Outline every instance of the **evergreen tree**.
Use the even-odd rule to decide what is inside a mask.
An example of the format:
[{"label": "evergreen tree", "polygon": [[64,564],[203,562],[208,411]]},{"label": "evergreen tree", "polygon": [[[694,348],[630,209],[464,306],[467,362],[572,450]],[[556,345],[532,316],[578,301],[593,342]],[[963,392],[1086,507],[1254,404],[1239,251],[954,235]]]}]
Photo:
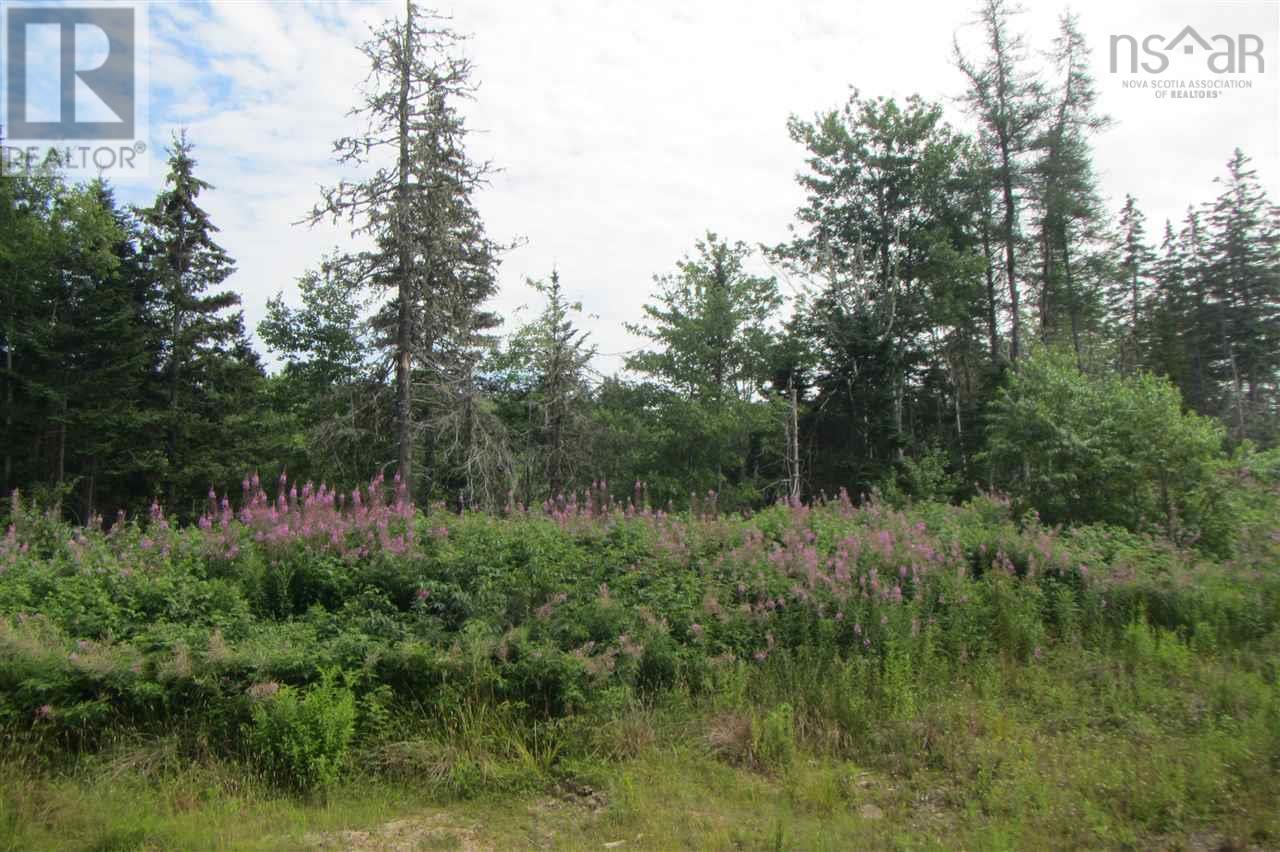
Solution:
[{"label": "evergreen tree", "polygon": [[[544,297],[544,305],[539,319],[520,330],[512,347],[527,366],[532,380],[527,409],[533,420],[531,433],[537,452],[536,463],[548,496],[565,495],[578,483],[579,474],[590,460],[589,386],[586,375],[597,348],[587,342],[588,334],[577,326],[572,315],[581,312],[581,304],[568,301],[563,292],[558,273],[553,271],[548,282],[530,281],[529,285]],[[526,487],[526,504],[533,489]]]},{"label": "evergreen tree", "polygon": [[1066,328],[1078,363],[1083,363],[1083,336],[1099,313],[1098,294],[1089,284],[1086,267],[1099,263],[1102,211],[1093,171],[1089,137],[1108,126],[1110,120],[1096,111],[1097,91],[1089,69],[1089,52],[1074,14],[1062,15],[1051,55],[1060,83],[1052,96],[1052,107],[1046,114],[1047,124],[1037,146],[1042,151],[1033,173],[1039,220],[1038,248],[1040,256],[1040,319],[1042,340],[1051,341]]},{"label": "evergreen tree", "polygon": [[1191,404],[1190,369],[1190,354],[1187,340],[1190,321],[1191,307],[1186,277],[1186,262],[1182,252],[1182,247],[1171,221],[1166,220],[1159,256],[1153,262],[1154,289],[1147,331],[1143,338],[1143,362],[1152,371],[1170,378],[1179,389],[1184,400]]},{"label": "evergreen tree", "polygon": [[[429,494],[437,455],[452,457],[455,468],[475,469],[476,368],[498,319],[480,307],[494,293],[497,247],[487,236],[471,197],[489,172],[488,165],[471,160],[465,150],[467,131],[458,104],[472,94],[472,64],[457,52],[460,37],[435,17],[406,0],[405,17],[382,25],[361,48],[371,65],[362,103],[352,113],[367,122],[364,133],[335,141],[336,158],[343,165],[360,167],[380,162],[367,177],[328,188],[308,219],[313,223],[326,218],[350,221],[355,232],[372,238],[374,249],[344,256],[345,275],[392,294],[375,322],[382,335],[378,343],[395,367],[395,446],[400,474]],[[451,444],[439,450],[434,438],[443,432],[454,436]],[[425,456],[425,471],[420,478],[414,464],[415,455]],[[415,429],[426,420],[432,428]]]},{"label": "evergreen tree", "polygon": [[[152,206],[139,212],[144,223],[143,248],[147,268],[157,285],[156,319],[160,330],[161,375],[156,379],[163,404],[164,463],[160,473],[168,506],[177,510],[179,495],[193,499],[210,485],[214,473],[227,474],[206,455],[227,444],[219,424],[231,413],[214,402],[223,391],[220,381],[242,382],[244,372],[262,374],[244,341],[243,314],[231,310],[240,304],[237,292],[218,289],[235,270],[234,262],[215,240],[218,230],[198,200],[212,186],[196,175],[192,144],[184,132],[175,136],[169,154],[165,185]],[[228,356],[236,360],[238,369],[230,371],[219,360]]]},{"label": "evergreen tree", "polygon": [[1179,237],[1179,256],[1182,262],[1180,277],[1185,289],[1185,308],[1180,315],[1183,323],[1182,336],[1189,368],[1184,397],[1188,405],[1199,413],[1214,415],[1218,414],[1218,395],[1214,380],[1214,360],[1215,338],[1213,334],[1212,305],[1209,296],[1209,262],[1207,237],[1200,213],[1189,205]]},{"label": "evergreen tree", "polygon": [[[658,416],[665,441],[666,472],[676,474],[698,492],[712,490],[724,495],[726,505],[758,499],[762,484],[761,455],[767,452],[762,441],[779,426],[759,396],[769,374],[772,341],[768,323],[782,303],[775,279],[752,275],[744,269],[751,252],[744,243],[730,243],[710,233],[696,244],[696,255],[678,262],[676,274],[656,278],[655,302],[645,305],[646,324],[629,324],[627,329],[657,345],[626,358],[627,368],[647,376],[659,401]],[[669,496],[679,496],[672,486]]]},{"label": "evergreen tree", "polygon": [[[822,282],[799,303],[799,330],[818,355],[809,426],[823,455],[824,487],[869,486],[918,443],[913,432],[946,431],[956,409],[969,407],[973,373],[980,366],[971,353],[982,318],[973,308],[983,303],[980,225],[982,191],[962,169],[970,155],[968,143],[942,123],[940,108],[913,97],[902,107],[889,98],[866,101],[853,97],[842,112],[820,115],[813,124],[792,119],[791,136],[809,149],[809,170],[799,177],[808,194],[795,238],[773,254],[810,281]],[[951,439],[961,442],[965,427],[960,423]]]},{"label": "evergreen tree", "polygon": [[979,9],[978,25],[982,28],[986,50],[984,58],[976,62],[965,56],[957,40],[953,49],[955,63],[967,80],[969,88],[964,97],[970,111],[978,119],[981,141],[991,162],[990,172],[999,201],[1001,217],[996,234],[1003,247],[1003,275],[1009,298],[1010,330],[1010,359],[1015,365],[1021,353],[1021,334],[1020,271],[1018,259],[1019,223],[1029,165],[1027,156],[1035,150],[1048,104],[1042,83],[1026,67],[1026,48],[1023,38],[1011,31],[1012,18],[1022,10],[1004,0],[985,0]]},{"label": "evergreen tree", "polygon": [[0,180],[0,297],[4,315],[0,319],[0,346],[3,350],[3,391],[4,431],[3,488],[6,495],[14,488],[30,481],[31,475],[23,462],[30,459],[33,433],[43,413],[28,383],[34,379],[36,346],[33,338],[41,328],[42,303],[50,269],[53,265],[53,237],[50,221],[55,199],[64,189],[56,172],[46,170]]},{"label": "evergreen tree", "polygon": [[1250,435],[1274,403],[1273,397],[1280,366],[1280,236],[1275,229],[1275,210],[1269,203],[1247,158],[1238,148],[1228,164],[1228,176],[1220,181],[1224,186],[1209,215],[1211,234],[1208,250],[1209,294],[1212,304],[1218,375],[1227,383],[1234,437],[1240,439]]},{"label": "evergreen tree", "polygon": [[1120,369],[1124,372],[1132,372],[1140,366],[1142,359],[1141,353],[1151,345],[1147,339],[1150,333],[1152,298],[1150,279],[1155,255],[1146,242],[1145,218],[1132,195],[1127,195],[1118,219],[1118,257],[1117,274],[1110,283],[1106,296],[1109,319],[1114,329],[1120,349]]}]

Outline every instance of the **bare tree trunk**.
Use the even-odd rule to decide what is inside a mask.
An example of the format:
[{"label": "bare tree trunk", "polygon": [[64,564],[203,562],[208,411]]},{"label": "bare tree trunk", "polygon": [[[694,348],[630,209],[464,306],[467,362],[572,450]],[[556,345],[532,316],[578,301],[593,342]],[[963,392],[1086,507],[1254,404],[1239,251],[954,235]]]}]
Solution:
[{"label": "bare tree trunk", "polygon": [[58,432],[58,442],[56,480],[58,487],[63,484],[65,477],[65,466],[67,431],[68,400],[64,388],[63,397],[61,402]]},{"label": "bare tree trunk", "polygon": [[1004,239],[1005,269],[1010,300],[1011,328],[1010,359],[1016,369],[1017,363],[1020,356],[1020,316],[1019,293],[1015,276],[1016,268],[1016,212],[1013,182],[1013,167],[1012,158],[1007,142],[1001,141],[1001,180],[1004,208],[1003,235]]},{"label": "bare tree trunk", "polygon": [[84,520],[86,524],[93,518],[95,513],[96,491],[96,477],[98,466],[98,458],[96,453],[90,458],[89,474],[86,491],[85,508]]},{"label": "bare tree trunk", "polygon": [[801,491],[801,484],[799,450],[798,419],[798,405],[797,392],[793,384],[790,389],[790,413],[791,417],[789,441],[790,473],[790,495],[792,499],[799,499]]},{"label": "bare tree trunk", "polygon": [[1053,271],[1051,249],[1052,243],[1048,227],[1044,227],[1042,231],[1040,240],[1041,244],[1041,271],[1042,283],[1040,295],[1040,337],[1042,342],[1046,344],[1050,341],[1056,320],[1052,310],[1053,298],[1053,286],[1052,277]]},{"label": "bare tree trunk", "polygon": [[1083,371],[1084,367],[1080,334],[1081,319],[1080,314],[1080,301],[1077,295],[1071,269],[1069,244],[1065,232],[1062,237],[1063,255],[1063,273],[1070,305],[1069,312],[1073,348],[1076,356],[1078,370]]},{"label": "bare tree trunk", "polygon": [[11,316],[7,331],[6,347],[5,404],[5,446],[3,470],[3,494],[8,495],[11,486],[13,457],[12,450],[14,441],[13,428],[14,395],[13,362],[13,352],[15,333],[14,324]]},{"label": "bare tree trunk", "polygon": [[1000,356],[1000,350],[994,263],[994,256],[991,242],[989,225],[984,221],[982,228],[983,251],[986,264],[985,268],[987,296],[987,321],[991,364],[993,368],[999,364]]},{"label": "bare tree trunk", "polygon": [[412,49],[412,1],[406,0],[406,15],[402,55],[400,59],[399,138],[399,178],[397,204],[397,237],[399,256],[399,310],[397,327],[396,360],[397,408],[396,434],[398,471],[405,484],[412,483],[411,314],[412,280],[412,254],[407,241],[407,225],[409,185],[409,97]]},{"label": "bare tree trunk", "polygon": [[1234,352],[1234,347],[1227,334],[1225,318],[1220,305],[1219,309],[1220,321],[1220,331],[1223,347],[1227,355],[1232,378],[1234,410],[1236,422],[1236,436],[1238,440],[1243,438],[1245,434],[1245,424],[1242,403],[1243,389]]},{"label": "bare tree trunk", "polygon": [[167,425],[166,438],[167,480],[165,501],[171,509],[174,505],[176,500],[176,482],[175,478],[177,459],[178,384],[180,376],[179,369],[178,336],[180,329],[179,311],[175,304],[171,324],[171,338],[173,346],[170,356],[168,397],[169,421]]},{"label": "bare tree trunk", "polygon": [[895,457],[900,462],[904,460],[904,442],[903,424],[904,390],[902,380],[900,376],[895,384],[894,391],[893,414],[894,418],[896,446]]}]

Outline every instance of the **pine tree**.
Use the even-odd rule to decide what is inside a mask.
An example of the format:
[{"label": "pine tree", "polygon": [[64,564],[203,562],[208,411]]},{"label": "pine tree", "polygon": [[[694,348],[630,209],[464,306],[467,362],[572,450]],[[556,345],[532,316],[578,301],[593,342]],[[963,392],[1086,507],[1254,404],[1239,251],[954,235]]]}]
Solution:
[{"label": "pine tree", "polygon": [[546,299],[542,314],[532,331],[532,365],[535,371],[545,475],[548,493],[554,495],[565,494],[574,482],[588,451],[586,409],[590,393],[585,374],[597,349],[587,343],[588,334],[575,325],[571,313],[581,311],[581,304],[568,302],[563,293],[558,273],[553,271],[548,283],[530,282]]},{"label": "pine tree", "polygon": [[1187,342],[1191,304],[1187,286],[1185,262],[1180,242],[1171,221],[1166,220],[1159,256],[1153,263],[1154,287],[1147,330],[1142,339],[1144,345],[1142,361],[1151,371],[1167,376],[1177,385],[1185,401],[1191,402],[1190,360]]},{"label": "pine tree", "polygon": [[[450,431],[456,442],[440,453],[461,453],[470,460],[475,421],[475,370],[498,319],[481,306],[496,290],[497,247],[487,236],[471,196],[485,181],[490,166],[471,160],[465,150],[467,132],[458,104],[472,95],[472,64],[456,51],[460,38],[442,20],[406,1],[405,18],[384,23],[361,48],[371,65],[362,102],[352,113],[367,123],[363,134],[338,139],[333,147],[341,165],[360,167],[384,160],[365,178],[328,188],[307,219],[314,223],[326,218],[350,221],[355,233],[372,237],[374,249],[342,257],[346,275],[392,294],[375,321],[382,334],[380,345],[395,366],[395,445],[400,475],[417,483],[414,455],[426,455],[420,491],[430,493],[436,434]],[[420,436],[426,447],[415,453]],[[432,429],[414,428],[426,420]]]},{"label": "pine tree", "polygon": [[56,171],[42,170],[29,175],[16,176],[0,180],[0,307],[0,347],[3,351],[3,412],[4,430],[3,489],[6,496],[14,488],[32,481],[28,468],[36,425],[43,415],[36,395],[31,393],[30,384],[37,370],[35,337],[47,322],[47,314],[41,309],[44,293],[53,264],[53,237],[50,221],[55,199],[65,189]]},{"label": "pine tree", "polygon": [[626,367],[650,378],[660,429],[666,437],[661,450],[671,473],[683,473],[683,479],[699,491],[713,490],[723,495],[722,506],[749,502],[759,497],[758,444],[777,426],[759,395],[769,375],[772,337],[767,324],[782,303],[775,278],[750,274],[745,267],[751,251],[744,243],[730,243],[709,232],[696,246],[696,254],[679,262],[675,274],[656,278],[655,301],[644,306],[647,322],[627,325],[628,330],[656,345],[627,357]]},{"label": "pine tree", "polygon": [[1095,84],[1088,70],[1089,52],[1075,16],[1066,13],[1059,19],[1060,30],[1051,55],[1060,82],[1053,96],[1053,107],[1046,114],[1047,124],[1037,146],[1042,152],[1033,172],[1039,220],[1041,338],[1050,342],[1066,325],[1078,364],[1083,362],[1083,335],[1099,314],[1098,293],[1089,284],[1085,270],[1099,261],[1102,211],[1093,171],[1089,137],[1109,126],[1110,120],[1096,111],[1097,95]]},{"label": "pine tree", "polygon": [[[798,178],[807,193],[794,240],[775,249],[773,255],[816,286],[798,305],[798,329],[817,354],[811,421],[806,424],[827,457],[821,486],[868,485],[921,442],[916,433],[947,431],[957,406],[970,406],[961,396],[973,388],[971,369],[982,372],[970,354],[977,329],[985,320],[993,349],[999,345],[990,288],[983,299],[982,202],[991,195],[968,168],[973,160],[971,145],[942,122],[942,108],[913,96],[903,106],[891,99],[862,100],[855,95],[842,111],[819,115],[813,123],[791,119],[791,135],[809,151],[808,170]],[[961,441],[963,422],[955,428],[954,441]]]},{"label": "pine tree", "polygon": [[216,359],[233,351],[244,334],[242,313],[229,311],[241,303],[238,293],[218,289],[235,270],[234,262],[214,238],[218,231],[198,199],[213,186],[196,176],[193,146],[184,131],[174,138],[169,154],[165,185],[152,206],[139,212],[145,226],[143,242],[146,264],[158,287],[157,320],[161,330],[161,376],[157,378],[165,412],[162,418],[165,443],[162,475],[167,504],[177,510],[179,494],[188,499],[202,493],[200,478],[209,468],[194,462],[210,441],[225,441],[225,437],[210,433],[210,426],[220,421],[223,414],[200,403],[218,389],[209,383],[220,368]]},{"label": "pine tree", "polygon": [[1106,299],[1108,315],[1120,348],[1120,367],[1123,372],[1132,372],[1142,364],[1142,351],[1149,347],[1150,313],[1152,298],[1150,279],[1155,256],[1146,241],[1145,218],[1132,195],[1127,195],[1118,219],[1117,273],[1109,283]]},{"label": "pine tree", "polygon": [[1208,260],[1209,294],[1213,304],[1219,372],[1229,386],[1234,436],[1238,439],[1250,434],[1257,416],[1266,408],[1280,368],[1280,244],[1274,226],[1274,214],[1247,156],[1237,148],[1228,164],[1228,176],[1220,181],[1224,186],[1209,215],[1211,233]]},{"label": "pine tree", "polygon": [[[137,508],[143,495],[135,492],[138,482],[144,482],[158,456],[153,438],[158,413],[146,404],[143,392],[153,367],[156,336],[150,317],[158,293],[140,255],[140,230],[134,214],[118,205],[111,187],[96,181],[87,188],[101,221],[99,230],[113,259],[98,264],[99,272],[91,278],[74,320],[81,339],[67,352],[81,365],[80,383],[74,395],[72,427],[74,463],[81,479],[80,516],[88,520],[103,508]],[[90,235],[81,229],[76,239],[83,241]]]},{"label": "pine tree", "polygon": [[1217,389],[1214,383],[1214,368],[1216,341],[1213,329],[1213,307],[1209,297],[1209,262],[1207,237],[1200,213],[1189,206],[1180,233],[1178,255],[1182,263],[1181,279],[1185,289],[1185,308],[1181,313],[1183,327],[1181,334],[1188,364],[1188,378],[1184,396],[1189,406],[1201,414],[1219,415]]},{"label": "pine tree", "polygon": [[1023,10],[1003,0],[984,0],[979,10],[978,24],[983,30],[986,54],[978,64],[965,56],[957,41],[953,46],[954,60],[970,85],[965,97],[969,110],[978,120],[981,140],[991,162],[991,176],[999,198],[1001,217],[996,235],[1003,245],[1003,274],[1009,298],[1010,328],[1010,358],[1015,366],[1021,353],[1020,271],[1018,262],[1019,218],[1029,165],[1026,157],[1035,150],[1041,126],[1048,107],[1043,85],[1026,67],[1026,49],[1024,39],[1011,31],[1012,18]]}]

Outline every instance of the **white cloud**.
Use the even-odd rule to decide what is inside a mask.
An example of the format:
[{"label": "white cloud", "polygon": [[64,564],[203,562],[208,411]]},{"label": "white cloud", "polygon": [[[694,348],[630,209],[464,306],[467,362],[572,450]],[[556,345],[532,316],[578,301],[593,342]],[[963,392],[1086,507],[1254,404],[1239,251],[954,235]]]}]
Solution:
[{"label": "white cloud", "polygon": [[[945,103],[954,121],[965,121],[954,101],[963,83],[949,63],[952,35],[974,17],[966,5],[827,0],[790,3],[740,0],[706,3],[570,0],[541,4],[478,0],[454,8],[454,26],[475,36],[465,45],[482,84],[470,113],[476,156],[502,167],[478,202],[494,238],[528,237],[503,263],[500,307],[506,310],[530,300],[522,279],[559,267],[566,289],[600,317],[591,328],[605,352],[633,346],[620,322],[638,319],[654,274],[667,272],[705,229],[752,242],[779,242],[801,197],[793,177],[803,166],[803,152],[786,137],[786,116],[838,107],[855,85],[867,96],[920,94]],[[240,269],[231,283],[242,292],[249,324],[256,325],[267,299],[347,235],[345,228],[293,226],[336,174],[328,157],[332,138],[356,129],[345,114],[367,69],[355,47],[373,23],[403,10],[399,3],[318,3],[237,2],[206,5],[154,4],[152,13],[152,125],[159,143],[178,122],[190,128],[203,175],[218,187],[205,201]],[[1212,182],[1237,144],[1250,153],[1273,198],[1280,201],[1280,150],[1277,145],[1277,6],[1273,3],[1219,5],[1092,0],[1074,4],[1093,49],[1103,108],[1119,121],[1095,146],[1103,187],[1115,203],[1131,191],[1148,213],[1153,239],[1166,218],[1215,194]],[[1188,22],[1209,31],[1251,28],[1267,41],[1268,69],[1249,92],[1230,92],[1213,102],[1169,101],[1122,88],[1106,67],[1107,38],[1116,33],[1175,32]],[[1037,49],[1049,47],[1058,9],[1040,5],[1019,22]],[[164,168],[157,164],[151,186],[135,191],[134,201],[156,190]]]}]

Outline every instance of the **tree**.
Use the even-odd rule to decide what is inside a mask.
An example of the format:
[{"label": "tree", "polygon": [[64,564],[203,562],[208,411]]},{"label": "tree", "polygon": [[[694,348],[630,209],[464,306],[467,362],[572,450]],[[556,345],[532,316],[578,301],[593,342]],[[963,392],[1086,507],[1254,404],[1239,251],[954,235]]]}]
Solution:
[{"label": "tree", "polygon": [[512,337],[505,361],[510,388],[522,396],[526,445],[526,472],[524,478],[524,503],[529,504],[538,496],[553,498],[570,493],[591,458],[590,388],[587,374],[597,349],[587,342],[588,333],[578,327],[572,316],[582,310],[581,303],[570,302],[563,293],[558,272],[553,271],[548,281],[529,280],[527,284],[543,297],[543,307],[537,319],[521,327]]},{"label": "tree", "polygon": [[1041,339],[1050,341],[1062,330],[1064,314],[1078,363],[1083,363],[1082,333],[1098,313],[1098,293],[1086,283],[1085,269],[1098,263],[1102,210],[1093,173],[1089,136],[1107,127],[1111,120],[1096,112],[1097,92],[1089,68],[1089,52],[1074,14],[1060,16],[1058,37],[1050,54],[1060,82],[1052,94],[1051,107],[1046,113],[1046,125],[1036,147],[1042,152],[1032,172],[1039,217]]},{"label": "tree", "polygon": [[[367,318],[368,296],[363,287],[345,277],[343,265],[330,258],[298,279],[301,306],[291,308],[280,294],[268,303],[266,316],[258,327],[258,334],[266,346],[286,360],[282,371],[273,381],[274,410],[291,420],[302,436],[306,471],[315,479],[336,479],[347,486],[363,482],[389,453],[389,389],[384,370],[371,361],[372,333]],[[294,462],[290,469],[298,476],[300,466]]]},{"label": "tree", "polygon": [[[823,486],[869,485],[882,477],[885,465],[901,462],[914,443],[911,421],[921,413],[936,424],[940,412],[951,422],[975,362],[971,355],[982,319],[973,309],[983,305],[980,191],[962,168],[971,153],[967,141],[943,123],[941,108],[913,96],[904,106],[891,99],[863,100],[854,95],[842,111],[821,114],[811,123],[792,118],[791,134],[809,150],[808,170],[799,179],[807,194],[794,240],[774,249],[774,256],[818,287],[798,300],[796,333],[808,340],[816,356],[808,429],[825,454]],[[959,424],[954,439],[961,442],[964,428]]]},{"label": "tree", "polygon": [[1157,531],[1183,543],[1213,532],[1215,539],[1203,543],[1219,548],[1231,546],[1228,538],[1218,536],[1232,511],[1220,498],[1215,474],[1223,457],[1224,432],[1216,421],[1182,411],[1180,395],[1170,383],[1149,374],[1091,376],[1079,370],[1070,354],[1045,350],[1030,357],[993,404],[988,427],[988,458],[996,471],[995,483],[1027,508],[1035,508],[1046,523],[1111,523],[1136,531]]},{"label": "tree", "polygon": [[970,85],[963,99],[979,124],[981,141],[992,163],[991,175],[1000,200],[1002,217],[998,230],[1004,251],[1003,273],[1009,296],[1010,328],[1010,358],[1016,367],[1021,347],[1021,315],[1018,266],[1019,214],[1028,166],[1026,158],[1035,148],[1042,121],[1048,107],[1043,86],[1034,74],[1025,69],[1025,44],[1022,37],[1010,32],[1011,19],[1022,10],[1003,0],[985,0],[979,10],[978,24],[983,30],[986,54],[982,61],[974,62],[965,56],[957,40],[953,45],[954,61]]},{"label": "tree", "polygon": [[[105,185],[95,182],[80,186],[68,186],[53,169],[45,174],[7,181],[7,209],[3,224],[7,238],[21,235],[28,241],[12,243],[5,253],[5,270],[16,274],[9,292],[9,310],[4,337],[6,372],[6,480],[50,488],[54,505],[70,509],[62,500],[81,478],[87,481],[78,516],[84,521],[92,512],[98,461],[119,433],[110,429],[135,406],[144,353],[134,314],[132,281],[120,268],[129,233]],[[22,459],[15,464],[13,450],[26,446]]]},{"label": "tree", "polygon": [[1229,384],[1234,436],[1240,440],[1248,435],[1256,415],[1266,409],[1280,373],[1280,236],[1275,227],[1276,210],[1270,205],[1247,156],[1237,148],[1228,164],[1228,176],[1220,181],[1224,188],[1210,211],[1209,223],[1212,232],[1208,248],[1209,295],[1212,299],[1219,375]]},{"label": "tree", "polygon": [[[374,248],[341,257],[345,277],[392,294],[374,324],[383,333],[379,343],[395,367],[395,446],[400,475],[416,483],[414,461],[419,435],[414,423],[432,418],[418,413],[436,397],[436,419],[467,409],[475,387],[474,373],[484,335],[498,321],[479,307],[495,292],[496,246],[486,235],[471,197],[488,175],[489,165],[470,160],[465,150],[467,131],[457,104],[473,94],[471,63],[456,52],[460,37],[434,15],[420,11],[411,0],[406,0],[405,17],[383,24],[361,48],[371,65],[362,103],[351,112],[366,123],[363,134],[338,139],[333,145],[339,164],[357,167],[373,166],[371,175],[324,189],[322,200],[307,218],[312,224],[326,218],[351,222],[354,233],[371,237]],[[426,431],[426,469],[432,466],[432,430]],[[470,429],[450,420],[455,435],[471,435]],[[422,492],[430,493],[429,471],[422,476]]]},{"label": "tree", "polygon": [[750,274],[744,269],[751,250],[743,243],[730,243],[710,233],[696,243],[696,255],[679,261],[676,274],[656,278],[655,302],[645,305],[646,324],[629,324],[627,329],[657,345],[626,358],[627,368],[649,377],[660,397],[659,427],[667,437],[666,450],[670,472],[683,471],[687,482],[699,491],[735,489],[725,502],[754,500],[759,490],[758,474],[761,434],[775,427],[758,394],[769,375],[771,340],[768,323],[781,304],[775,279]]},{"label": "tree", "polygon": [[1154,254],[1146,242],[1145,218],[1132,195],[1127,195],[1119,217],[1119,252],[1117,272],[1108,289],[1107,306],[1110,320],[1116,330],[1121,352],[1120,367],[1122,371],[1131,372],[1138,368],[1151,320],[1152,296],[1149,283]]},{"label": "tree", "polygon": [[143,394],[154,367],[158,332],[152,316],[159,294],[139,252],[140,232],[136,216],[116,203],[112,188],[97,180],[86,187],[84,201],[92,219],[76,226],[76,241],[91,251],[94,238],[102,241],[95,251],[111,253],[89,265],[80,281],[81,293],[66,306],[74,312],[66,316],[75,333],[61,348],[75,386],[68,412],[72,463],[83,483],[79,498],[80,517],[90,519],[103,507],[137,507],[153,465],[161,461],[157,446],[152,437],[160,414]]},{"label": "tree", "polygon": [[4,353],[4,441],[3,486],[6,496],[19,481],[23,446],[34,422],[39,416],[27,387],[28,375],[35,371],[35,365],[26,363],[34,353],[35,347],[30,339],[37,331],[46,278],[53,265],[50,220],[55,199],[64,189],[57,172],[47,170],[0,180],[0,277],[4,324],[0,329],[0,345]]},{"label": "tree", "polygon": [[1217,414],[1217,390],[1212,383],[1212,358],[1214,343],[1210,318],[1208,251],[1207,236],[1199,213],[1189,205],[1179,237],[1178,257],[1182,260],[1181,278],[1187,291],[1186,308],[1182,313],[1184,342],[1190,367],[1189,392],[1185,394],[1188,404],[1201,414]]},{"label": "tree", "polygon": [[227,313],[241,302],[238,294],[230,290],[216,290],[235,270],[234,262],[214,238],[218,230],[198,201],[201,194],[213,187],[196,176],[192,144],[184,131],[174,137],[168,160],[169,171],[163,188],[150,208],[139,211],[144,225],[143,250],[149,272],[157,284],[159,295],[155,308],[161,328],[162,388],[166,410],[163,420],[165,443],[164,489],[169,506],[176,508],[180,481],[195,475],[193,452],[211,423],[198,412],[198,400],[213,388],[207,383],[219,357],[231,351],[244,336],[242,313]]},{"label": "tree", "polygon": [[1191,303],[1187,285],[1185,263],[1179,240],[1171,221],[1166,220],[1159,256],[1153,261],[1154,290],[1144,343],[1143,361],[1155,373],[1166,376],[1177,385],[1188,405],[1195,407],[1190,384],[1191,371],[1188,332],[1190,325]]}]

